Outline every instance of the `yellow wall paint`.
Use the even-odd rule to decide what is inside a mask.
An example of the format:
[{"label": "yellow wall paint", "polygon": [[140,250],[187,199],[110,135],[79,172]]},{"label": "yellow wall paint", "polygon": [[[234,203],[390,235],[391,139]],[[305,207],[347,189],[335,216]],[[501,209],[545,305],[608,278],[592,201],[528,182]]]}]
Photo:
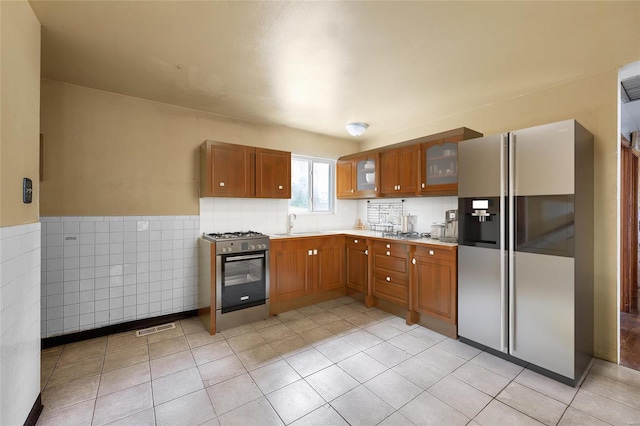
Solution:
[{"label": "yellow wall paint", "polygon": [[191,215],[199,213],[198,181],[199,177],[198,147],[206,139],[291,151],[295,154],[302,154],[333,158],[355,151],[357,147],[354,142],[332,138],[284,127],[261,125],[226,118],[190,109],[42,79],[42,118],[41,123],[45,146],[44,179],[42,183],[41,210],[43,216],[120,215]]},{"label": "yellow wall paint", "polygon": [[594,246],[595,337],[595,353],[597,357],[613,361],[617,361],[617,260],[616,256],[617,186],[617,159],[618,139],[617,110],[618,106],[617,89],[618,68],[534,93],[518,97],[428,123],[422,126],[362,144],[361,149],[369,149],[461,126],[469,127],[487,135],[574,118],[594,134],[594,178],[595,182],[594,197]]},{"label": "yellow wall paint", "polygon": [[[40,26],[28,3],[24,1],[4,2],[0,4],[1,11],[0,38],[0,69],[0,123],[0,223],[1,227],[39,222],[39,184],[39,152],[40,66]],[[22,204],[22,177],[32,178],[33,184],[34,196],[31,204]]]}]

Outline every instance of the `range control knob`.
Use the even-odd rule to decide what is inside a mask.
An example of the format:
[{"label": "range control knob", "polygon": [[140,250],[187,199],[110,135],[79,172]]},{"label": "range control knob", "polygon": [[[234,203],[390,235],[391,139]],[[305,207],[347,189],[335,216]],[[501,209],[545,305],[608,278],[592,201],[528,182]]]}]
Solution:
[{"label": "range control knob", "polygon": [[251,250],[255,250],[256,248],[256,246],[254,245],[250,245],[249,248]]},{"label": "range control knob", "polygon": [[221,250],[224,254],[227,250],[226,248],[222,248]]},{"label": "range control knob", "polygon": [[234,251],[233,250],[233,248],[232,247],[228,247],[227,251],[230,252]]}]

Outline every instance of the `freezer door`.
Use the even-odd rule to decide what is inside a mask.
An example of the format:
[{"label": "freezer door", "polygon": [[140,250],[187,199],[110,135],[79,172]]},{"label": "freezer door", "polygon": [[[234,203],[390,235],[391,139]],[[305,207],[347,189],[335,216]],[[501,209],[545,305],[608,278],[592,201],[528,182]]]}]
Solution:
[{"label": "freezer door", "polygon": [[566,194],[574,194],[574,169],[575,145],[574,141],[575,131],[575,120],[569,120],[516,131],[511,133],[512,144],[511,148],[514,161],[512,165],[515,185],[513,191],[515,196],[528,196]]},{"label": "freezer door", "polygon": [[465,198],[494,197],[499,197],[505,194],[501,194],[501,173],[504,173],[503,166],[504,162],[501,158],[502,135],[494,135],[485,137],[458,142],[458,198]]},{"label": "freezer door", "polygon": [[504,290],[502,283],[502,267],[501,256],[504,256],[504,251],[488,248],[465,246],[460,245],[458,249],[458,332],[460,336],[500,351],[506,352],[506,323],[507,319]]},{"label": "freezer door", "polygon": [[515,284],[513,288],[512,323],[511,355],[574,380],[575,379],[574,358],[575,349],[574,302],[574,258],[544,255],[516,251],[514,261],[514,274]]}]

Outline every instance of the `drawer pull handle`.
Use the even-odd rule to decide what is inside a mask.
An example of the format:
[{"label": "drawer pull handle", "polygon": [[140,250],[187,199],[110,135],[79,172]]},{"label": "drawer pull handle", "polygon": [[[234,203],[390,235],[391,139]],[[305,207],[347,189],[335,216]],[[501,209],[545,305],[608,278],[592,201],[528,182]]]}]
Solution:
[{"label": "drawer pull handle", "polygon": [[390,244],[386,244],[386,248],[391,248]]},{"label": "drawer pull handle", "polygon": [[386,281],[390,282],[391,280],[391,278],[390,277],[386,277]]},{"label": "drawer pull handle", "polygon": [[225,185],[225,183],[223,182],[219,182],[219,186],[222,187],[226,186]]},{"label": "drawer pull handle", "polygon": [[313,255],[317,255],[318,254],[318,250],[316,249],[313,250]]},{"label": "drawer pull handle", "polygon": [[358,242],[358,239],[355,239],[354,242],[356,244],[358,244],[359,240]]},{"label": "drawer pull handle", "polygon": [[282,190],[283,188],[282,184],[281,186],[280,184],[278,187],[279,190]]},{"label": "drawer pull handle", "polygon": [[367,257],[368,255],[368,250],[365,250],[364,253]]},{"label": "drawer pull handle", "polygon": [[390,252],[388,250],[386,253],[387,256],[390,256]]},{"label": "drawer pull handle", "polygon": [[429,250],[429,255],[434,255],[434,251],[433,250]]},{"label": "drawer pull handle", "polygon": [[309,256],[313,255],[313,250],[308,250],[308,254]]},{"label": "drawer pull handle", "polygon": [[425,183],[422,183],[421,187],[424,189],[425,187]]},{"label": "drawer pull handle", "polygon": [[412,259],[412,263],[414,266],[417,262],[415,258]]}]

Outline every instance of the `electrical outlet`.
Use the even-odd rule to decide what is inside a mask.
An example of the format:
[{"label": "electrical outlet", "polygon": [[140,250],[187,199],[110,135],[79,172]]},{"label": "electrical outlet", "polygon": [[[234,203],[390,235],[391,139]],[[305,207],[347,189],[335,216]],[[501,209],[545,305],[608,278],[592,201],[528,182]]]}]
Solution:
[{"label": "electrical outlet", "polygon": [[32,202],[33,189],[32,188],[32,180],[28,178],[24,178],[23,181],[23,203],[27,203],[28,204]]}]

